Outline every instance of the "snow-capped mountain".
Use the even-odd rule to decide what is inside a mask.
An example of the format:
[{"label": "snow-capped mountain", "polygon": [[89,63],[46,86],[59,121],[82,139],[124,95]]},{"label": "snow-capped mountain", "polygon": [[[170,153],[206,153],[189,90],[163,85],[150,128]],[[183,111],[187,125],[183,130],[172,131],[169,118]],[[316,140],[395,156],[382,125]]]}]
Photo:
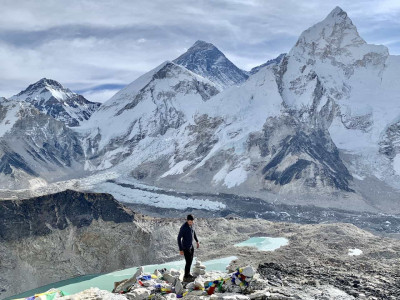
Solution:
[{"label": "snow-capped mountain", "polygon": [[144,139],[137,144],[128,158],[117,165],[116,169],[123,173],[129,168],[129,172],[137,179],[165,187],[175,185],[194,191],[222,191],[238,193],[266,193],[270,192],[287,193],[298,191],[321,193],[332,192],[336,190],[351,191],[349,184],[351,176],[339,156],[338,150],[331,140],[328,131],[320,127],[314,128],[303,122],[300,115],[295,112],[286,111],[281,98],[274,74],[270,69],[264,68],[247,80],[242,86],[222,92],[197,106],[197,113],[161,138]]},{"label": "snow-capped mountain", "polygon": [[288,54],[280,65],[277,78],[281,93],[287,107],[303,111],[305,115],[319,123],[325,123],[336,146],[349,154],[362,157],[353,170],[358,173],[358,177],[377,177],[381,179],[395,172],[400,175],[396,167],[396,158],[399,152],[396,146],[396,125],[400,117],[400,77],[398,72],[400,65],[400,57],[389,55],[388,49],[384,46],[367,44],[359,35],[356,28],[346,13],[341,8],[337,7],[321,22],[304,31],[296,44]]},{"label": "snow-capped mountain", "polygon": [[[102,172],[106,169],[129,180],[168,189],[173,188],[184,192],[226,193],[257,197],[289,203],[333,206],[357,210],[399,210],[400,168],[400,94],[399,57],[390,55],[386,47],[367,44],[359,35],[355,26],[345,12],[337,7],[322,21],[303,32],[297,42],[289,52],[254,70],[247,80],[243,77],[234,83],[231,74],[238,74],[219,50],[210,44],[198,42],[174,62],[166,62],[140,77],[103,104],[90,118],[68,133],[67,145],[81,146],[83,153],[74,161],[81,161],[86,172]],[[1,129],[7,131],[11,123],[2,118]],[[12,114],[10,107],[4,115]],[[230,78],[230,83],[220,80]],[[77,135],[81,144],[75,142]]]},{"label": "snow-capped mountain", "polygon": [[256,73],[262,68],[269,66],[275,66],[279,64],[287,54],[286,53],[282,53],[277,57],[273,59],[268,60],[266,63],[260,65],[253,68],[249,71],[249,74],[252,75]]},{"label": "snow-capped mountain", "polygon": [[[371,170],[376,160],[360,159],[364,154],[374,155],[386,164],[395,176],[390,160],[395,158],[399,148],[395,122],[390,126],[400,112],[398,97],[396,91],[398,78],[392,70],[398,59],[390,55],[384,46],[368,45],[360,36],[346,13],[336,7],[324,20],[304,32],[289,53],[261,68],[240,85],[209,96],[207,100],[195,101],[180,88],[178,94],[175,87],[171,93],[171,86],[178,86],[177,82],[153,79],[159,68],[143,76],[115,96],[89,120],[87,124],[93,124],[94,120],[109,120],[101,130],[91,133],[87,147],[100,162],[95,163],[89,168],[99,170],[112,166],[118,172],[131,174],[135,179],[164,187],[180,186],[183,190],[250,194],[268,198],[275,194],[297,195],[333,195],[339,192],[347,195],[351,201],[350,207],[371,209],[370,203],[366,205],[362,189],[352,175],[358,180],[364,176],[353,167],[362,163],[361,171]],[[173,108],[161,109],[141,99],[164,99],[173,104]],[[372,96],[386,95],[384,104],[377,99],[365,101],[367,95]],[[176,103],[191,103],[189,107],[176,110]],[[383,180],[376,172],[369,174],[372,180]],[[179,74],[193,74],[183,68],[179,68]],[[128,111],[130,120],[118,116]],[[325,202],[317,198],[313,204]],[[143,109],[147,109],[145,117],[136,117],[143,115]],[[206,65],[206,55],[200,63]],[[365,139],[367,144],[360,144],[360,139]],[[344,204],[334,198],[338,206]]]},{"label": "snow-capped mountain", "polygon": [[43,78],[35,83],[30,85],[24,90],[9,99],[20,101],[26,101],[30,103],[42,112],[51,116],[58,120],[63,122],[70,127],[78,126],[82,121],[87,120],[100,105],[100,103],[92,102],[64,87],[59,82],[49,79]]},{"label": "snow-capped mountain", "polygon": [[[273,70],[265,67],[252,76],[242,85],[217,93],[211,82],[173,63],[165,63],[149,73],[142,76],[105,103],[80,130],[86,129],[89,133],[86,150],[94,156],[87,168],[93,170],[100,170],[111,167],[118,173],[131,175],[136,179],[166,187],[177,184],[181,187],[194,191],[258,191],[289,192],[295,189],[300,190],[315,189],[322,186],[321,192],[338,190],[350,191],[349,182],[351,176],[341,161],[336,147],[331,141],[328,133],[320,128],[314,130],[301,123],[300,117],[294,113],[286,113]],[[211,92],[204,98],[198,93],[198,89],[188,89],[188,82],[200,81]],[[185,85],[184,91],[178,88]]]},{"label": "snow-capped mountain", "polygon": [[173,61],[175,63],[181,65],[195,73],[210,80],[223,88],[234,85],[239,85],[245,81],[248,77],[247,73],[236,66],[216,47],[212,44],[199,40],[183,54]]},{"label": "snow-capped mountain", "polygon": [[135,147],[143,140],[164,139],[169,132],[177,129],[188,120],[196,116],[198,108],[213,96],[219,93],[218,88],[210,81],[172,62],[166,62],[140,77],[104,103],[80,129],[84,134],[88,134],[86,150],[88,157],[92,156],[96,157],[88,162],[87,169],[110,167],[130,155]]},{"label": "snow-capped mountain", "polygon": [[32,188],[46,184],[47,181],[53,181],[67,177],[69,178],[73,173],[78,174],[82,174],[84,161],[83,152],[78,135],[63,123],[41,112],[29,103],[21,101],[2,99],[0,101],[0,185],[2,189],[17,189]]}]

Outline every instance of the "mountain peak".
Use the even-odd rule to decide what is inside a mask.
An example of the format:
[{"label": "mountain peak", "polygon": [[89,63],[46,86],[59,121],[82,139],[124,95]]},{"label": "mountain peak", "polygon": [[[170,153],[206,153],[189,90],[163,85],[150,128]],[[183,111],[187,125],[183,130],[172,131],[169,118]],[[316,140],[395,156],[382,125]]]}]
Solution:
[{"label": "mountain peak", "polygon": [[345,26],[350,27],[356,31],[357,31],[356,27],[353,24],[351,19],[349,18],[347,13],[342,9],[338,6],[333,9],[321,23],[326,23],[331,25],[340,24],[347,25]]},{"label": "mountain peak", "polygon": [[234,85],[238,85],[245,81],[248,77],[247,73],[236,66],[216,47],[212,44],[201,40],[198,40],[183,54],[174,60],[173,62],[184,67],[193,72],[210,80],[222,88]]},{"label": "mountain peak", "polygon": [[41,84],[49,86],[53,86],[63,88],[63,86],[58,82],[54,80],[46,78],[43,78],[41,79],[34,84]]},{"label": "mountain peak", "polygon": [[337,6],[329,13],[328,17],[337,18],[337,17],[342,18],[347,18],[347,14],[343,9],[338,6]]},{"label": "mountain peak", "polygon": [[200,54],[198,53],[208,53],[207,55],[209,58],[212,54],[213,57],[221,57],[226,58],[224,54],[215,46],[211,43],[206,42],[202,40],[197,40],[186,52],[173,61],[173,62],[177,63],[177,61],[186,61],[194,58],[190,56],[191,54],[198,55]]},{"label": "mountain peak", "polygon": [[206,49],[215,49],[219,51],[212,43],[209,43],[202,40],[197,40],[192,46],[191,48],[195,48],[199,49],[197,48]]},{"label": "mountain peak", "polygon": [[41,90],[45,88],[51,88],[59,90],[67,90],[58,82],[54,80],[46,78],[43,78],[38,81],[30,85],[24,90],[17,94],[16,96],[20,96],[29,93],[31,93],[40,89]]},{"label": "mountain peak", "polygon": [[313,52],[323,52],[328,48],[330,52],[334,49],[342,49],[351,46],[357,46],[365,44],[367,43],[360,37],[356,27],[348,16],[346,12],[339,7],[336,7],[329,13],[325,19],[306,30],[302,33],[291,53],[299,51],[314,49]]},{"label": "mountain peak", "polygon": [[13,100],[22,101],[30,103],[40,111],[58,120],[63,122],[69,127],[77,126],[83,121],[88,119],[95,110],[99,107],[100,103],[90,102],[82,96],[73,92],[69,89],[64,87],[58,82],[54,80],[46,78],[43,78],[38,81],[28,86],[27,88],[11,98]]}]

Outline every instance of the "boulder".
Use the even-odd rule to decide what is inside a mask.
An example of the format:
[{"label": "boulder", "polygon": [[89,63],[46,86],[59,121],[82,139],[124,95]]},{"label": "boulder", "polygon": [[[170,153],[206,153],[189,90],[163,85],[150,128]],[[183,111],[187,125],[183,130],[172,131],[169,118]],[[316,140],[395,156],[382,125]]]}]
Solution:
[{"label": "boulder", "polygon": [[182,295],[184,291],[183,285],[182,284],[180,280],[178,278],[175,283],[175,291],[176,295]]},{"label": "boulder", "polygon": [[157,269],[156,269],[153,274],[157,276],[159,279],[162,275],[161,272]]},{"label": "boulder", "polygon": [[137,288],[135,289],[134,289],[128,293],[126,295],[127,298],[131,300],[142,300],[149,299],[147,298],[151,295],[151,291],[149,289],[143,288]]},{"label": "boulder", "polygon": [[194,282],[192,283],[194,283],[194,287],[198,289],[202,289],[204,288],[204,284],[205,282],[201,277],[197,277],[199,278],[196,278]]},{"label": "boulder", "polygon": [[196,287],[195,286],[194,282],[188,282],[190,283],[186,284],[186,289],[191,290],[192,290]]},{"label": "boulder", "polygon": [[255,275],[255,271],[253,267],[251,266],[245,266],[247,267],[243,268],[241,273],[245,276],[248,277],[253,277]]},{"label": "boulder", "polygon": [[173,285],[174,285],[176,280],[177,280],[177,277],[176,277],[172,275],[168,272],[165,272],[163,275],[163,279],[169,283]]},{"label": "boulder", "polygon": [[122,281],[114,283],[114,288],[113,292],[116,293],[124,292],[128,290],[130,287],[136,283],[138,277],[143,275],[144,271],[143,267],[139,267],[135,274],[130,278],[127,280]]}]

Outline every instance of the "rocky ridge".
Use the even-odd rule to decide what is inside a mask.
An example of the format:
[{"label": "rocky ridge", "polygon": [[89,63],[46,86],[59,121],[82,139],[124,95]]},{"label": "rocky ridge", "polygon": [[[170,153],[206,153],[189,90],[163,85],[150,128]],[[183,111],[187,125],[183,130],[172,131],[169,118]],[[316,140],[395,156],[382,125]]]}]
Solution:
[{"label": "rocky ridge", "polygon": [[69,178],[71,173],[79,174],[83,174],[84,153],[80,139],[77,133],[63,123],[40,111],[31,104],[24,101],[19,101],[2,98],[0,102],[0,185],[3,190],[27,189],[45,185],[49,181],[56,181],[67,177]]},{"label": "rocky ridge", "polygon": [[268,60],[266,63],[260,65],[253,68],[248,73],[252,75],[256,73],[262,68],[270,66],[270,67],[274,66],[279,65],[279,64],[287,54],[288,53],[283,53],[273,59]]}]

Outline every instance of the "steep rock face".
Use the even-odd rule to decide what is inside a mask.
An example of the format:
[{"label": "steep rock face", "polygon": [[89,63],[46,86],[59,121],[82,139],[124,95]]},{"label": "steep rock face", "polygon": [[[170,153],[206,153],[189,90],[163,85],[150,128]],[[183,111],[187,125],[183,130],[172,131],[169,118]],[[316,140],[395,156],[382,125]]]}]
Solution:
[{"label": "steep rock face", "polygon": [[0,137],[0,186],[3,188],[28,188],[47,180],[53,181],[66,176],[70,176],[73,171],[83,171],[84,154],[78,134],[67,127],[62,122],[58,121],[51,117],[40,112],[30,104],[25,102],[18,102],[14,100],[7,100],[3,98],[0,104],[0,121],[2,125]]},{"label": "steep rock face", "polygon": [[74,226],[78,228],[90,226],[91,222],[100,218],[104,221],[112,221],[118,223],[134,221],[134,213],[117,202],[111,195],[107,194],[82,193],[71,190],[67,190],[62,192],[24,200],[6,200],[0,201],[0,239],[7,241],[47,235],[56,229],[63,230],[70,226]]},{"label": "steep rock face", "polygon": [[380,152],[388,157],[392,159],[396,158],[397,156],[400,152],[400,121],[389,125],[384,133],[380,142]]},{"label": "steep rock face", "polygon": [[27,88],[16,95],[10,98],[11,99],[19,101],[26,101],[30,103],[40,111],[58,120],[63,122],[70,127],[78,126],[82,121],[87,120],[100,105],[100,103],[92,102],[64,87],[59,82],[49,79],[43,78],[35,83],[28,86]]},{"label": "steep rock face", "polygon": [[151,233],[135,221],[133,212],[119,203],[110,194],[82,193],[68,190],[60,193],[29,199],[16,201],[12,200],[0,200],[0,213],[1,217],[0,226],[0,294],[2,298],[8,296],[43,285],[80,275],[102,273],[150,262],[156,257],[149,251]]},{"label": "steep rock face", "polygon": [[[330,189],[350,192],[352,191],[349,187],[349,182],[352,178],[348,170],[341,160],[338,150],[330,138],[329,133],[323,128],[311,128],[302,124],[297,120],[290,116],[275,118],[270,118],[264,126],[261,142],[261,152],[272,157],[262,170],[265,179],[282,188],[287,184],[291,184],[290,189],[296,189],[300,190],[305,187],[316,189],[320,188],[325,191]],[[274,139],[275,143],[271,143]]]},{"label": "steep rock face", "polygon": [[237,67],[217,48],[213,44],[202,41],[199,40],[183,54],[173,61],[175,63],[181,65],[195,73],[210,80],[223,88],[234,85],[238,85],[244,82],[248,77],[245,71],[242,70]]}]

